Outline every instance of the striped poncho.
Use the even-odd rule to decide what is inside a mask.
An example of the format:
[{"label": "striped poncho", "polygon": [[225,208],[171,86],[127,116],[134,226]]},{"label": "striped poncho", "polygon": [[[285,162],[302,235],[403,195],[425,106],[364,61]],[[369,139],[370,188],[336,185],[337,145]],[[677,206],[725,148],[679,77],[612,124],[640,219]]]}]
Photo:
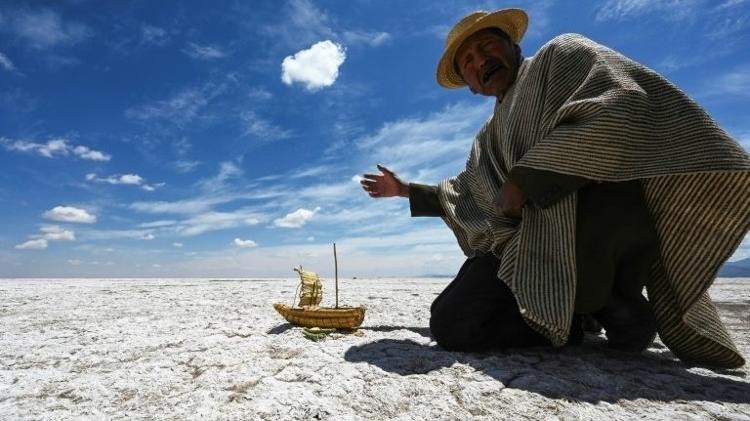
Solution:
[{"label": "striped poncho", "polygon": [[698,105],[657,73],[580,35],[559,35],[540,49],[535,57],[523,61],[516,81],[475,138],[464,172],[439,184],[439,195],[446,221],[467,256],[494,253],[501,261],[498,278],[509,286],[527,323],[560,347],[566,341],[573,313],[576,282],[576,193],[545,209],[525,207],[521,221],[498,215],[492,203],[515,165],[611,182],[640,179],[647,205],[659,238],[660,258],[653,264],[645,286],[654,310],[661,339],[679,358],[691,363],[736,367],[745,363],[723,325],[707,292],[723,262],[735,251],[750,226],[750,160],[742,148],[721,129]]}]

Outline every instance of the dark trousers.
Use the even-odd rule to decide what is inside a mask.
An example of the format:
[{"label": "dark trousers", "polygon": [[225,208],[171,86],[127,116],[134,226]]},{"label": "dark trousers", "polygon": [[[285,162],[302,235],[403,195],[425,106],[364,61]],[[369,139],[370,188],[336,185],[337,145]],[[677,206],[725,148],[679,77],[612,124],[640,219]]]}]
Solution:
[{"label": "dark trousers", "polygon": [[523,320],[516,301],[508,287],[497,278],[500,261],[492,255],[467,259],[459,271],[456,277],[434,301],[431,307],[430,327],[433,337],[442,348],[453,351],[483,351],[491,349],[514,347],[524,347],[550,344],[548,339],[531,329]]},{"label": "dark trousers", "polygon": [[[576,313],[609,316],[606,306],[614,298],[631,300],[635,297],[642,299],[642,290],[649,268],[658,254],[658,242],[639,184],[635,182],[591,184],[579,190],[576,234],[577,280],[575,309]],[[493,255],[468,258],[454,279],[434,301],[431,307],[430,329],[434,338],[442,348],[457,351],[481,351],[504,348],[549,345],[549,340],[529,327],[522,318],[516,301],[509,288],[496,277],[501,262]]]}]

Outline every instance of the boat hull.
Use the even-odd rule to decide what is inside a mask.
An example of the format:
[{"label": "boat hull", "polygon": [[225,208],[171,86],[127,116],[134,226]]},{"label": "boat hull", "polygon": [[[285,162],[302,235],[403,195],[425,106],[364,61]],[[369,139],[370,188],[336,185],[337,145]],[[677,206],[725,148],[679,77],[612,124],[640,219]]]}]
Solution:
[{"label": "boat hull", "polygon": [[277,303],[272,306],[292,325],[303,327],[315,327],[345,329],[355,329],[360,326],[364,319],[364,315],[365,311],[364,307],[341,307],[337,308],[323,307],[314,307],[308,308],[296,307],[292,307],[286,304]]}]

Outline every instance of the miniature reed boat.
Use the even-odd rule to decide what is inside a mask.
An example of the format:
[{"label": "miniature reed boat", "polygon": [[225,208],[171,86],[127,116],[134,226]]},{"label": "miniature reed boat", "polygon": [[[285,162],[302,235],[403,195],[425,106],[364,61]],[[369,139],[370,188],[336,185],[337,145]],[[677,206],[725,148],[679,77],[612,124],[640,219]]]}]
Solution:
[{"label": "miniature reed boat", "polygon": [[281,303],[275,303],[274,307],[287,321],[293,325],[303,327],[314,327],[344,329],[356,329],[360,326],[364,319],[365,308],[361,307],[341,307],[337,308],[323,307],[308,307],[306,308],[294,307]]},{"label": "miniature reed boat", "polygon": [[336,307],[319,307],[323,294],[323,288],[318,274],[303,270],[301,266],[293,269],[299,274],[301,283],[298,289],[300,299],[296,307],[281,303],[274,303],[274,307],[291,325],[310,328],[316,327],[321,328],[346,329],[353,330],[360,326],[364,319],[365,308],[361,306],[356,307],[338,306],[338,284],[336,250],[334,243],[334,259],[336,263]]}]

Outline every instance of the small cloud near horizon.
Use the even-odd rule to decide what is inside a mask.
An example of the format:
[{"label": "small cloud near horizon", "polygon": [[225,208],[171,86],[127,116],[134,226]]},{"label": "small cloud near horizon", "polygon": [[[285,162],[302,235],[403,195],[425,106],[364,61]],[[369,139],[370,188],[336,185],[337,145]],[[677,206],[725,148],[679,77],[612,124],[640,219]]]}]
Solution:
[{"label": "small cloud near horizon", "polygon": [[111,155],[90,148],[82,145],[73,145],[69,144],[67,139],[61,138],[55,138],[50,140],[45,143],[37,143],[32,141],[22,140],[14,140],[0,136],[0,146],[9,151],[14,151],[26,153],[33,153],[46,158],[66,157],[72,155],[81,159],[106,162],[111,160]]},{"label": "small cloud near horizon", "polygon": [[162,187],[165,183],[148,184],[144,178],[136,174],[113,175],[106,177],[99,177],[94,173],[88,173],[85,177],[87,181],[97,183],[102,183],[116,185],[126,185],[137,186],[146,191],[151,192],[155,191],[157,187]]},{"label": "small cloud near horizon", "polygon": [[255,241],[251,240],[245,240],[238,238],[234,238],[233,243],[236,247],[243,248],[252,248],[257,247],[258,244]]},{"label": "small cloud near horizon", "polygon": [[45,225],[40,228],[40,234],[33,237],[40,237],[48,241],[75,241],[75,234],[73,231],[61,228],[60,226],[54,225]]},{"label": "small cloud near horizon", "polygon": [[64,206],[57,206],[52,209],[44,212],[43,216],[44,218],[60,222],[78,223],[85,224],[91,224],[96,223],[97,217],[82,209],[74,207]]},{"label": "small cloud near horizon", "polygon": [[285,217],[276,219],[274,221],[274,225],[278,227],[287,228],[299,228],[303,226],[313,218],[316,213],[320,210],[320,207],[316,207],[315,209],[311,210],[301,208],[293,212],[286,215]]},{"label": "small cloud near horizon", "polygon": [[48,248],[48,241],[44,239],[33,239],[35,240],[30,240],[23,243],[15,246],[16,249],[25,250],[43,250]]}]

